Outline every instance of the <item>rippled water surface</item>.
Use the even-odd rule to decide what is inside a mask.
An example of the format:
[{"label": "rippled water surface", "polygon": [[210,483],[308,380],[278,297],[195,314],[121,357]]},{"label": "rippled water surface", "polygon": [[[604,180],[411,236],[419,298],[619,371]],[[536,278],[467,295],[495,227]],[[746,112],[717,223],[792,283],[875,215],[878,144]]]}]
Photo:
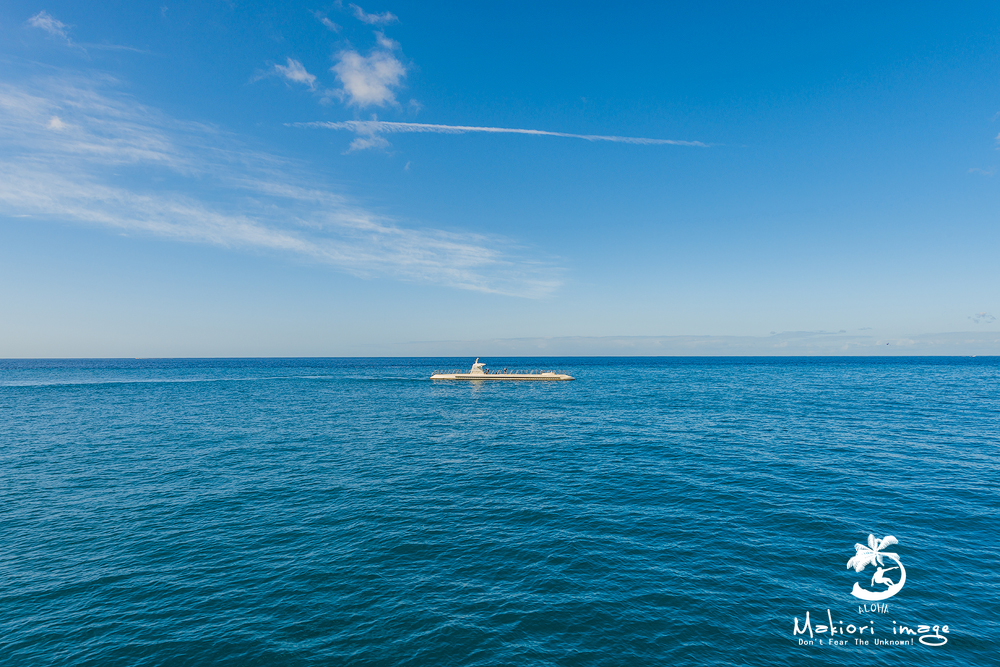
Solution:
[{"label": "rippled water surface", "polygon": [[[1000,656],[1000,446],[1000,359],[488,359],[495,367],[559,369],[576,376],[574,383],[431,382],[435,369],[469,367],[472,359],[387,359],[0,361],[0,663],[7,665],[898,665],[984,665]],[[845,564],[869,535],[897,537],[890,549],[906,567],[906,586],[874,612],[850,594],[855,580],[869,586],[875,565],[858,574]],[[892,628],[938,625],[904,646],[875,646],[875,640],[897,640]],[[846,645],[829,646],[829,635],[814,632],[831,617]],[[918,641],[929,631],[948,640],[935,648]],[[793,633],[809,611],[814,636]]]}]

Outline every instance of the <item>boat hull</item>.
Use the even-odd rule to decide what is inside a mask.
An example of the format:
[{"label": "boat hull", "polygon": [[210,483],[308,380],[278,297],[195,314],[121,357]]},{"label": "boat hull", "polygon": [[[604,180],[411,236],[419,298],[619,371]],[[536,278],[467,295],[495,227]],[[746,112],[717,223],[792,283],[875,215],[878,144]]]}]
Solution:
[{"label": "boat hull", "polygon": [[526,373],[522,374],[462,374],[438,374],[432,375],[430,379],[435,380],[455,380],[488,381],[502,380],[513,381],[568,381],[576,379],[569,375],[553,373],[530,374]]}]

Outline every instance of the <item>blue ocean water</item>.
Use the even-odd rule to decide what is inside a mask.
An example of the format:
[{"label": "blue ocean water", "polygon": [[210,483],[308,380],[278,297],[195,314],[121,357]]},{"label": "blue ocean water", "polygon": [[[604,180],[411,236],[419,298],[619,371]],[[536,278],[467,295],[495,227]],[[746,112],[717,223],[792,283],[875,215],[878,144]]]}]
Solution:
[{"label": "blue ocean water", "polygon": [[[491,367],[559,369],[578,378],[566,383],[430,382],[435,369],[468,367],[472,359],[277,359],[0,361],[0,664],[9,665],[974,665],[997,664],[1000,602],[1000,358],[775,359],[771,358],[613,358],[495,359]],[[888,548],[906,568],[905,586],[884,602],[868,603],[851,595],[853,583],[873,587],[874,563],[859,574],[845,565],[870,534],[899,540]]]}]

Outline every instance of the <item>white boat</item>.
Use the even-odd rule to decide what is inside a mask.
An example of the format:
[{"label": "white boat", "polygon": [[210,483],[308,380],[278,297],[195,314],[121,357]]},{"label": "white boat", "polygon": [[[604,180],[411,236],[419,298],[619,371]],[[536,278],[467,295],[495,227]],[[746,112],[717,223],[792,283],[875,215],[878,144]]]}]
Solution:
[{"label": "white boat", "polygon": [[485,368],[485,363],[480,363],[477,357],[471,369],[468,373],[436,373],[429,379],[436,380],[504,380],[527,381],[562,381],[575,380],[572,376],[551,371],[541,372],[505,372],[494,372]]}]

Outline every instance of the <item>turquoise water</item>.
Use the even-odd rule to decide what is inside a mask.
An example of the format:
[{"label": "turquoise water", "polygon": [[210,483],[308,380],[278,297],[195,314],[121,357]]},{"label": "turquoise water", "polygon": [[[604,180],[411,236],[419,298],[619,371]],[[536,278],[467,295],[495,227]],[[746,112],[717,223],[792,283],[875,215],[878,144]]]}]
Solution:
[{"label": "turquoise water", "polygon": [[[1000,359],[529,359],[494,358],[490,367],[562,369],[578,379],[567,383],[461,383],[428,381],[435,369],[468,367],[472,359],[320,359],[0,361],[0,663],[7,665],[972,665],[995,664],[1000,636],[1000,466]],[[845,565],[868,535],[894,535],[907,578],[903,588],[874,611],[850,594],[854,581],[870,587],[874,564],[859,574]],[[906,646],[874,645],[874,640],[898,640],[892,628],[939,626],[906,639]],[[848,645],[833,645],[814,631],[829,615]],[[809,611],[813,634],[799,634]]]}]

